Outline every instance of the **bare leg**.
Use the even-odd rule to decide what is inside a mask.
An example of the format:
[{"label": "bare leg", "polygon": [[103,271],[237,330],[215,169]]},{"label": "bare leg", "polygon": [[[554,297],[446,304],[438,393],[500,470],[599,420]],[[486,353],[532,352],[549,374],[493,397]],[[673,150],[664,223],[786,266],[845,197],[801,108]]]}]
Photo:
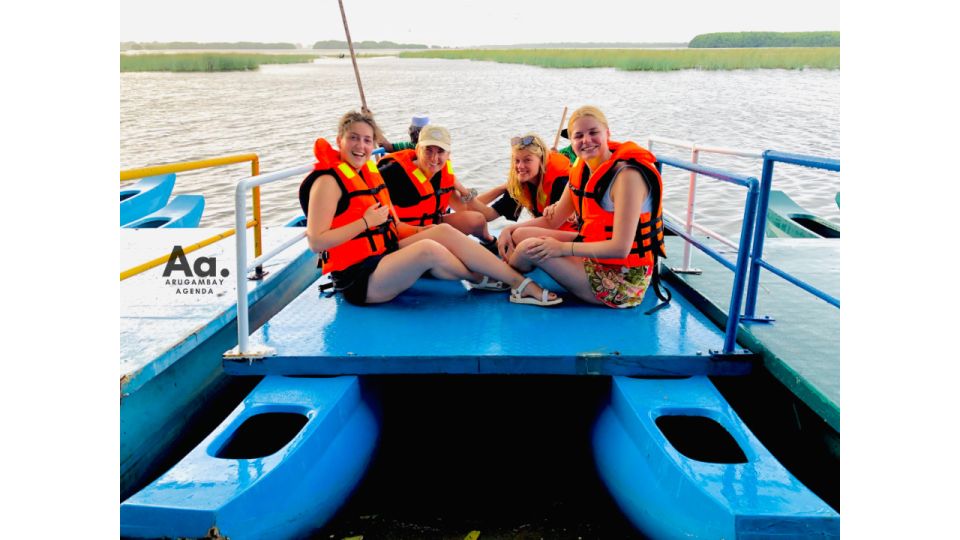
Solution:
[{"label": "bare leg", "polygon": [[531,238],[552,237],[564,242],[573,241],[577,234],[576,232],[536,227],[521,227],[513,230],[512,237],[515,248],[514,252],[508,254],[508,261],[511,266],[520,272],[525,273],[530,272],[534,266],[529,260],[522,256],[516,256],[519,249],[519,244],[524,240]]},{"label": "bare leg", "polygon": [[466,210],[444,215],[443,222],[448,224],[465,234],[474,236],[484,242],[489,242],[494,239],[490,234],[487,227],[487,221],[482,213],[470,210]]},{"label": "bare leg", "polygon": [[482,279],[479,275],[467,269],[462,262],[447,249],[435,241],[424,239],[385,256],[370,277],[366,299],[368,303],[378,303],[387,302],[409,288],[428,270],[440,279],[466,279],[476,281]]},{"label": "bare leg", "polygon": [[[426,239],[434,240],[445,247],[470,270],[493,278],[508,284],[515,289],[522,283],[524,277],[496,256],[448,224],[444,223],[421,232],[400,241],[401,251],[407,246]],[[532,283],[524,289],[524,296],[540,298],[542,289],[537,283]],[[554,298],[555,294],[548,297]]]},{"label": "bare leg", "polygon": [[602,304],[596,298],[583,266],[583,258],[574,256],[550,258],[542,261],[535,261],[527,255],[528,243],[523,242],[518,245],[511,258],[511,265],[515,267],[531,267],[538,266],[566,289],[585,302],[596,304]]},{"label": "bare leg", "polygon": [[537,227],[521,227],[513,230],[512,235],[515,245],[528,238],[534,238],[551,237],[563,242],[572,241],[577,237],[577,233],[572,231],[566,231],[562,230]]}]

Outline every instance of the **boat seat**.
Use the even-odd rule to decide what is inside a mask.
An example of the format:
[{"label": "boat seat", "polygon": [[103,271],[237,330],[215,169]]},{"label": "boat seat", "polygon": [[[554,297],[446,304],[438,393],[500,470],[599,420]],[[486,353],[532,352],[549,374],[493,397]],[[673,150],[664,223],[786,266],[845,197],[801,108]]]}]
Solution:
[{"label": "boat seat", "polygon": [[176,196],[164,207],[148,215],[124,225],[123,228],[188,228],[197,227],[201,218],[206,201],[202,195],[186,194]]},{"label": "boat seat", "polygon": [[169,174],[153,176],[144,178],[135,183],[124,186],[120,191],[120,225],[123,225],[147,215],[161,208],[167,204],[175,184],[176,174]]},{"label": "boat seat", "polygon": [[[757,357],[744,351],[722,356],[723,332],[678,293],[668,306],[646,314],[660,302],[651,290],[638,308],[619,310],[587,304],[565,293],[563,304],[547,308],[509,303],[507,293],[468,291],[461,283],[424,278],[389,303],[359,307],[347,303],[338,295],[327,297],[313,285],[251,336],[251,350],[269,351],[265,355],[225,356],[223,369],[232,375],[453,374],[660,375],[742,375],[750,372]],[[539,269],[530,276],[554,292],[564,290]]]}]

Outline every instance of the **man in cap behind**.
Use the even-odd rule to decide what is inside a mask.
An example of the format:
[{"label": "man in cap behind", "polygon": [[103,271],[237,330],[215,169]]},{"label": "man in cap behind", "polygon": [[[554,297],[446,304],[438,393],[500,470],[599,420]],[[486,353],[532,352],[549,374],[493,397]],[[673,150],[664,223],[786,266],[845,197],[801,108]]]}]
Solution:
[{"label": "man in cap behind", "polygon": [[410,142],[403,141],[391,143],[385,139],[378,141],[388,154],[399,150],[414,149],[418,141],[422,128],[429,124],[429,118],[424,115],[417,115],[412,118],[408,131],[410,138]]}]

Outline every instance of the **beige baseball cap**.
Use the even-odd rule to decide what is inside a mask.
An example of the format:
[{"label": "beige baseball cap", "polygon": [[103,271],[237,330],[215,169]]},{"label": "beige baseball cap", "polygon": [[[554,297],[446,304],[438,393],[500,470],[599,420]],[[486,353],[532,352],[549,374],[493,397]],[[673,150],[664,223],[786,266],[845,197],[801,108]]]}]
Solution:
[{"label": "beige baseball cap", "polygon": [[429,124],[422,128],[420,133],[417,146],[437,146],[449,152],[451,148],[451,139],[449,131],[445,128],[435,125]]}]

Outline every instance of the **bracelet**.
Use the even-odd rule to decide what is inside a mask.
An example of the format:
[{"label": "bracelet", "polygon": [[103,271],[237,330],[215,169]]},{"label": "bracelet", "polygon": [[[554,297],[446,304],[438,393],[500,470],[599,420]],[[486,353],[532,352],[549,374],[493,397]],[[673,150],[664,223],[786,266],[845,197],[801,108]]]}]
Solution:
[{"label": "bracelet", "polygon": [[570,256],[574,256],[574,242],[571,241],[570,243],[571,245],[570,252]]},{"label": "bracelet", "polygon": [[361,218],[363,222],[365,227],[364,228],[365,230],[370,228],[369,227],[368,223],[365,218],[366,217],[361,216]]}]

